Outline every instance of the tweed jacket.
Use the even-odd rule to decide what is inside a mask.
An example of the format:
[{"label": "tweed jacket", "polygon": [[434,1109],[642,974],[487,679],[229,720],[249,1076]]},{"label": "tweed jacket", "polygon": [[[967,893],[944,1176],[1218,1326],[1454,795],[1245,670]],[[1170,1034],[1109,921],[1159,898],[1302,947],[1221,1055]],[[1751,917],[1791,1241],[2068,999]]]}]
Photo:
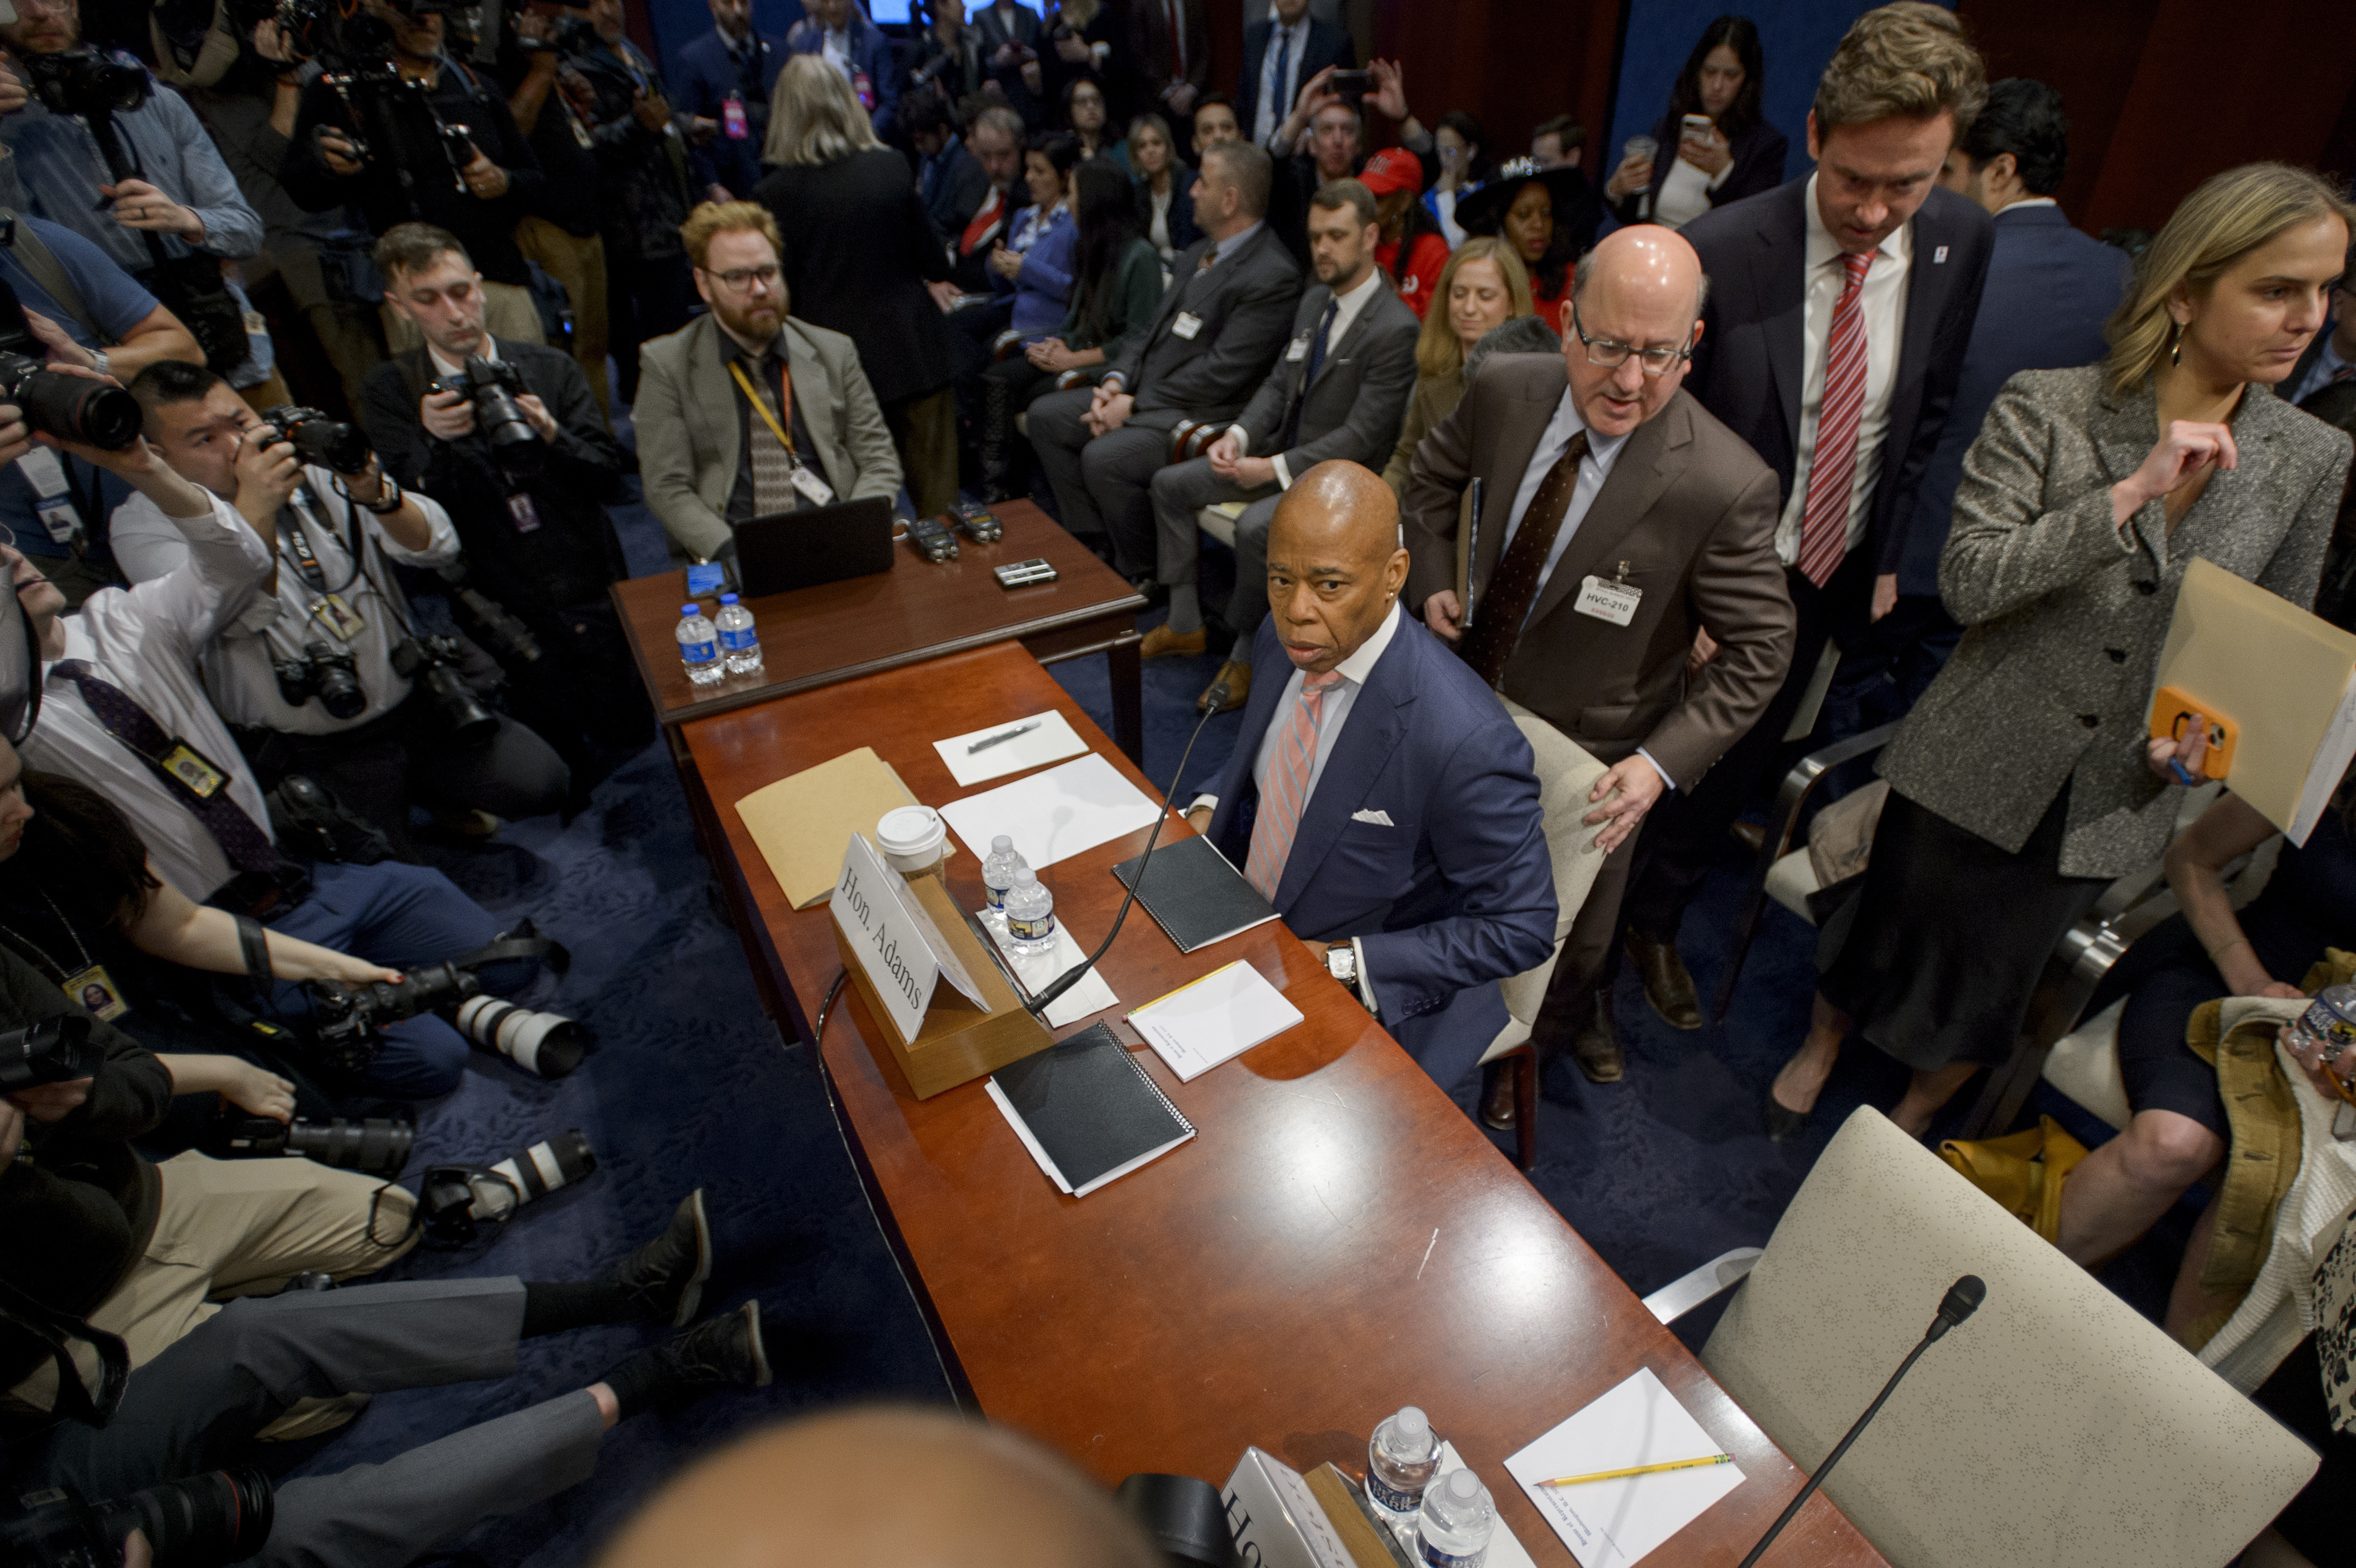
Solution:
[{"label": "tweed jacket", "polygon": [[1893,790],[2010,852],[2019,852],[2065,784],[2071,792],[2059,870],[2067,877],[2114,878],[2149,863],[2164,851],[2179,802],[2179,786],[2161,784],[2146,764],[2146,723],[2158,659],[2188,561],[2200,555],[2304,608],[2312,603],[2351,455],[2351,439],[2252,383],[2231,421],[2240,465],[2216,472],[2169,537],[2161,501],[2141,507],[2124,532],[2112,525],[2110,487],[2138,469],[2160,434],[2151,385],[2114,395],[2097,367],[2019,372],[1999,392],[1965,462],[1938,581],[1947,611],[1968,629],[1954,655],[1904,721],[1879,764]]},{"label": "tweed jacket", "polygon": [[[634,412],[645,501],[679,545],[700,560],[715,559],[734,539],[725,517],[740,463],[738,397],[723,356],[734,348],[708,314],[676,333],[647,342],[641,351],[641,389]],[[794,398],[825,472],[841,499],[895,496],[903,476],[887,427],[851,339],[788,315],[784,323]]]}]

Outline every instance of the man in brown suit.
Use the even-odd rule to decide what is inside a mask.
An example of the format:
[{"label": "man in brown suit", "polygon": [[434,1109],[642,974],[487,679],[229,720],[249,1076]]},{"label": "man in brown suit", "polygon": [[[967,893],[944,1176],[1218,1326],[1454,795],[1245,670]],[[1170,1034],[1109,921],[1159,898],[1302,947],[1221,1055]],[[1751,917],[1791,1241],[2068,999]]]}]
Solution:
[{"label": "man in brown suit", "polygon": [[[1781,684],[1791,656],[1795,620],[1772,542],[1780,496],[1775,474],[1741,441],[1680,389],[1697,339],[1706,283],[1694,250],[1668,229],[1646,225],[1614,232],[1583,261],[1558,327],[1565,353],[1493,357],[1451,416],[1418,445],[1403,501],[1403,526],[1412,559],[1407,598],[1496,690],[1548,720],[1610,767],[1593,789],[1596,845],[1612,854],[1576,920],[1536,1030],[1542,1049],[1573,1036],[1580,1066],[1596,1083],[1616,1082],[1624,1069],[1605,998],[1597,997],[1642,817],[1670,789],[1688,789],[1751,724]],[[1476,475],[1485,481],[1465,606],[1453,574],[1462,494]],[[1719,645],[1697,668],[1688,658],[1702,630]],[[1484,1115],[1496,1125],[1511,1115],[1494,1094]]]}]

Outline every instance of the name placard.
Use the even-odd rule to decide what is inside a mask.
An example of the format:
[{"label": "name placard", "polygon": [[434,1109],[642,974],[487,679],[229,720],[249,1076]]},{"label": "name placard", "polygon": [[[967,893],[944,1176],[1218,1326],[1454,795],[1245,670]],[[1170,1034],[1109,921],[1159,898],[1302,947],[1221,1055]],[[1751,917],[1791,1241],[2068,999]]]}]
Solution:
[{"label": "name placard", "polygon": [[891,868],[862,834],[852,834],[829,908],[904,1042],[912,1042],[921,1030],[937,978],[943,976],[986,1014],[991,1010],[981,992],[922,904],[912,896],[905,877]]}]

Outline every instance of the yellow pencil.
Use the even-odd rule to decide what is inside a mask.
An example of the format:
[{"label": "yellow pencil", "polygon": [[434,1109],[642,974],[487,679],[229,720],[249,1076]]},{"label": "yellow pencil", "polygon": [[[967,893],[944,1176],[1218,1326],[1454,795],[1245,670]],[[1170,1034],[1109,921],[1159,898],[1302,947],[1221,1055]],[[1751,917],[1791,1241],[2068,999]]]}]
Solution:
[{"label": "yellow pencil", "polygon": [[1730,1462],[1731,1456],[1721,1454],[1714,1456],[1674,1461],[1545,1480],[1536,1483],[1545,1487],[1559,1487],[1620,1478],[1687,1468],[1708,1467]]}]

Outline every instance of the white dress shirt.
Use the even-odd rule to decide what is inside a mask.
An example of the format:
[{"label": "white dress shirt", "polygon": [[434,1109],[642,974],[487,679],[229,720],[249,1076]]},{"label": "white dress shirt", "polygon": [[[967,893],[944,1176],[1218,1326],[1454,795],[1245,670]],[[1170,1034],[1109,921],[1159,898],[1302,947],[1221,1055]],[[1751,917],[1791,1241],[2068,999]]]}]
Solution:
[{"label": "white dress shirt", "polygon": [[[304,525],[304,535],[326,583],[362,622],[361,629],[347,641],[312,611],[322,596],[303,578],[297,557],[283,536],[272,541],[279,558],[275,595],[255,588],[201,656],[205,683],[220,713],[233,726],[263,728],[292,734],[324,735],[348,731],[383,716],[407,698],[412,684],[391,668],[391,650],[409,635],[410,610],[398,582],[381,559],[370,559],[366,573],[355,573],[346,544],[356,515],[373,550],[407,565],[432,569],[457,560],[460,549],[450,517],[439,503],[417,491],[406,492],[425,515],[430,537],[423,550],[408,549],[384,533],[380,520],[336,494],[328,469],[307,464],[305,473],[314,526]],[[118,564],[134,583],[167,577],[186,564],[192,548],[187,537],[145,496],[136,495],[114,512],[109,532]],[[336,719],[316,698],[290,706],[280,692],[271,661],[303,658],[307,643],[352,651],[368,705],[350,720]]]},{"label": "white dress shirt", "polygon": [[[228,795],[267,837],[272,833],[267,810],[250,767],[197,677],[198,658],[271,570],[271,551],[230,506],[216,498],[208,516],[173,521],[188,544],[185,563],[171,575],[123,589],[101,589],[76,613],[61,619],[68,657],[85,660],[94,674],[127,693],[168,733],[183,740],[230,775]],[[54,663],[44,663],[43,707],[34,731],[21,749],[27,765],[71,777],[105,795],[132,823],[156,869],[191,900],[204,902],[238,871],[206,827],[141,758],[101,724],[73,683],[50,674]]]},{"label": "white dress shirt", "polygon": [[[1259,95],[1252,134],[1253,141],[1280,156],[1291,150],[1273,147],[1274,133],[1290,115],[1298,91],[1303,54],[1310,37],[1311,16],[1304,11],[1300,21],[1288,28],[1280,22],[1272,23],[1260,69]],[[1284,80],[1280,83],[1275,78],[1280,52],[1286,54]]]},{"label": "white dress shirt", "polygon": [[[1882,464],[1911,265],[1911,220],[1886,237],[1873,256],[1863,287],[1861,304],[1867,343],[1867,379],[1858,433],[1846,548],[1854,549],[1866,531],[1872,498]],[[1807,228],[1804,315],[1804,381],[1793,486],[1774,535],[1777,556],[1786,567],[1796,563],[1819,412],[1824,397],[1829,335],[1835,306],[1847,283],[1839,244],[1823,223],[1816,199],[1818,176],[1812,175],[1804,199]]]},{"label": "white dress shirt", "polygon": [[1651,220],[1674,229],[1711,210],[1710,194],[1722,187],[1734,170],[1731,161],[1715,176],[1710,176],[1680,156],[1674,162],[1656,197]]},{"label": "white dress shirt", "polygon": [[[1341,345],[1355,318],[1371,301],[1383,280],[1379,270],[1370,268],[1367,276],[1349,292],[1336,297],[1333,303],[1338,307],[1327,334],[1327,358]],[[1277,453],[1272,460],[1280,489],[1289,489],[1293,480],[1282,453]],[[1233,422],[1227,430],[1237,438],[1239,456],[1249,453],[1249,434],[1243,425]],[[1305,370],[1307,355],[1313,341],[1316,329],[1312,324],[1299,363]],[[1288,357],[1279,363],[1295,363]]]},{"label": "white dress shirt", "polygon": [[827,62],[841,72],[847,80],[853,79],[854,69],[847,29],[830,29],[823,33],[820,52]]}]

